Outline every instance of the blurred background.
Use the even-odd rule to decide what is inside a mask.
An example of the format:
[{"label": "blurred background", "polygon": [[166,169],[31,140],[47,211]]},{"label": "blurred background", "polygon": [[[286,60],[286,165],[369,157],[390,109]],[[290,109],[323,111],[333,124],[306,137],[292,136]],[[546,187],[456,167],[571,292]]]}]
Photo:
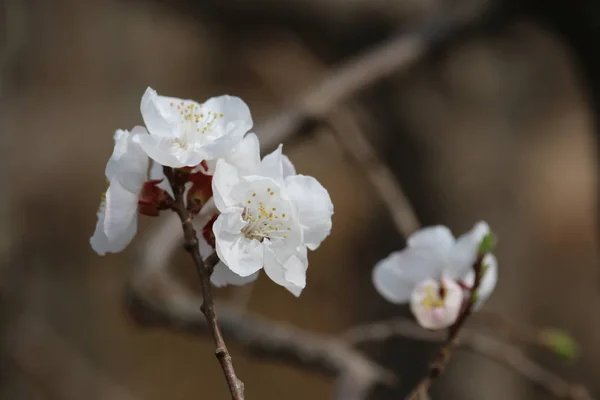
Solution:
[{"label": "blurred background", "polygon": [[[199,100],[225,93],[241,96],[249,105],[258,126],[296,100],[339,65],[397,34],[441,21],[468,0],[214,0],[210,1],[40,0],[2,0],[1,5],[0,173],[3,180],[0,216],[0,399],[112,399],[145,400],[225,399],[229,397],[209,338],[138,326],[126,309],[124,291],[139,257],[139,249],[160,220],[144,218],[135,242],[122,254],[99,257],[89,247],[101,191],[105,190],[103,171],[112,149],[113,130],[142,124],[138,103],[147,85],[166,95]],[[568,330],[582,347],[581,359],[569,365],[539,354],[544,365],[568,379],[586,384],[592,394],[600,394],[600,283],[597,248],[597,170],[593,59],[586,58],[586,41],[576,43],[553,18],[577,9],[583,16],[594,2],[574,2],[566,12],[545,9],[556,2],[532,2],[442,45],[409,69],[370,86],[344,103],[361,115],[361,128],[395,172],[423,224],[445,224],[461,234],[479,220],[487,220],[499,238],[500,281],[486,308],[535,326],[556,326]],[[221,299],[244,299],[248,311],[314,332],[335,335],[358,323],[407,314],[406,309],[388,304],[373,289],[370,277],[373,264],[405,243],[361,169],[351,163],[323,126],[286,141],[284,149],[301,173],[315,176],[330,191],[335,208],[332,236],[310,258],[307,288],[299,300],[262,276],[251,292],[232,289],[216,291]],[[545,399],[549,397],[509,369],[472,353],[459,352],[432,392],[433,399]],[[272,359],[260,358],[233,342],[228,345],[249,399],[331,399],[335,379]],[[437,347],[399,339],[367,346],[364,352],[402,377],[396,388],[378,387],[368,398],[399,399],[423,374]],[[174,262],[193,287],[196,283],[191,262],[182,254]]]}]

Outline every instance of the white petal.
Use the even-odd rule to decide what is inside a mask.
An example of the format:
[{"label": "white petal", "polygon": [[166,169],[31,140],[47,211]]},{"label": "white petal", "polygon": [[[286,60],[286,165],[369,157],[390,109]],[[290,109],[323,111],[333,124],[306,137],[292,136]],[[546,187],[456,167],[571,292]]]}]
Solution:
[{"label": "white petal", "polygon": [[419,249],[407,248],[403,250],[391,253],[388,257],[378,262],[373,271],[372,280],[377,291],[387,300],[393,303],[399,304],[408,302],[411,294],[416,284],[428,278],[435,278],[440,275],[443,265],[443,261],[430,257]]},{"label": "white petal", "polygon": [[213,232],[215,236],[216,246],[216,250],[219,257],[234,273],[244,277],[248,276],[260,270],[263,266],[263,244],[255,240],[247,239],[242,233],[240,229],[246,225],[241,216],[242,208],[238,209],[231,209],[224,212],[218,217],[213,226]]},{"label": "white petal", "polygon": [[153,135],[136,135],[133,140],[139,144],[146,154],[155,161],[162,165],[177,168],[188,166],[192,167],[198,165],[203,159],[203,153],[195,151],[190,147],[186,148],[180,148],[173,138]]},{"label": "white petal", "polygon": [[183,100],[158,95],[154,89],[148,87],[142,97],[140,108],[145,125],[151,134],[166,137],[176,137],[178,132],[177,127],[179,123],[179,113],[175,112],[170,105],[171,101],[178,104]]},{"label": "white petal", "polygon": [[269,278],[279,285],[284,287],[297,297],[299,296],[306,285],[306,271],[308,267],[308,261],[306,253],[306,248],[302,247],[295,249],[286,249],[289,251],[282,251],[282,249],[267,245],[265,252],[265,260],[264,269]]},{"label": "white petal", "polygon": [[235,273],[228,268],[223,262],[219,262],[215,267],[212,275],[211,276],[211,280],[212,284],[218,287],[221,287],[229,285],[233,285],[240,286],[254,281],[259,277],[259,272],[256,272],[248,276],[243,277]]},{"label": "white petal", "polygon": [[212,183],[213,197],[216,207],[222,212],[232,206],[236,205],[236,201],[232,198],[232,191],[234,187],[240,183],[240,180],[237,169],[232,165],[221,159],[217,163],[213,177]]},{"label": "white petal", "polygon": [[132,192],[139,192],[147,177],[149,158],[142,149],[133,139],[138,134],[147,134],[144,128],[140,127],[135,127],[131,133],[125,130],[117,130],[114,135],[115,145],[113,152],[107,164],[105,172],[106,177],[110,180],[118,180],[122,186]]},{"label": "white petal", "polygon": [[434,251],[447,254],[455,243],[455,238],[447,227],[440,225],[435,226],[426,227],[419,230],[412,234],[407,240],[407,245],[411,247],[426,247],[430,248]]},{"label": "white petal", "polygon": [[281,159],[282,159],[283,173],[283,178],[285,178],[292,175],[296,175],[296,171],[295,167],[291,161],[286,155],[282,154]]},{"label": "white petal", "polygon": [[454,247],[451,252],[447,268],[447,272],[452,278],[459,279],[465,276],[472,268],[477,258],[479,247],[483,239],[490,231],[488,224],[484,222],[479,222],[474,226],[472,230],[463,235],[458,238]]},{"label": "white petal", "polygon": [[282,145],[280,144],[277,149],[272,152],[264,157],[261,163],[260,170],[260,175],[274,179],[278,182],[282,182],[284,177],[283,174],[283,170]]},{"label": "white petal", "polygon": [[[490,297],[496,285],[498,277],[498,268],[497,261],[494,255],[488,252],[483,259],[483,264],[485,267],[485,273],[479,286],[477,301],[475,305],[475,309],[479,309]],[[474,271],[472,269],[463,280],[466,286],[472,287],[474,283]]]},{"label": "white petal", "polygon": [[310,249],[314,250],[319,247],[320,243],[330,234],[332,223],[331,218],[333,214],[333,205],[326,189],[315,179],[309,176],[299,175],[294,175],[286,178],[287,193],[295,206],[298,218],[303,228],[305,245]]},{"label": "white petal", "polygon": [[[420,325],[427,329],[435,330],[444,329],[454,324],[460,312],[463,298],[460,286],[454,280],[443,280],[444,290],[445,294],[443,299],[440,298],[440,282],[428,279],[419,283],[411,294],[410,303],[411,310]],[[441,301],[441,305],[433,304]]]},{"label": "white petal", "polygon": [[135,235],[137,230],[137,220],[132,221],[119,235],[113,237],[109,240],[104,231],[105,218],[104,207],[101,208],[97,215],[98,219],[94,234],[90,239],[90,243],[93,250],[100,255],[104,255],[109,252],[114,253],[124,250],[131,241]]},{"label": "white petal", "polygon": [[211,119],[210,125],[202,122],[202,128],[207,128],[202,138],[204,142],[196,144],[202,148],[204,159],[209,160],[224,156],[230,152],[243,138],[246,133],[252,128],[253,124],[249,108],[240,98],[233,96],[226,95],[208,99],[201,107],[201,113],[208,116],[219,116]]},{"label": "white petal", "polygon": [[247,175],[256,174],[260,166],[260,147],[258,139],[256,135],[252,133],[248,133],[244,138],[230,153],[224,156],[224,159],[230,164],[237,168],[241,176]]},{"label": "white petal", "polygon": [[122,235],[130,229],[132,223],[137,224],[138,200],[138,193],[133,193],[122,187],[118,181],[112,181],[106,193],[106,204],[105,213],[104,232],[110,241]]}]

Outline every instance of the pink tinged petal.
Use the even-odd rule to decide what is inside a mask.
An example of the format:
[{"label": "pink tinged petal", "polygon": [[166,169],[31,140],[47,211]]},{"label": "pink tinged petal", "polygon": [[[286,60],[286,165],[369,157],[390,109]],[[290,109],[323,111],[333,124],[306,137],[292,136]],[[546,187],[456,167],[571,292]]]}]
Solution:
[{"label": "pink tinged petal", "polygon": [[223,212],[230,207],[235,206],[237,202],[232,196],[233,189],[241,182],[236,168],[232,165],[223,160],[219,160],[213,176],[212,185],[213,197],[216,207],[222,212]]},{"label": "pink tinged petal", "polygon": [[461,288],[455,281],[443,279],[444,295],[442,299],[440,295],[440,284],[437,280],[428,279],[419,283],[414,289],[411,295],[410,302],[410,307],[418,323],[426,329],[437,330],[447,328],[455,323],[461,310],[463,297]]},{"label": "pink tinged petal", "polygon": [[[496,257],[493,254],[489,253],[484,256],[482,263],[485,269],[485,271],[478,289],[477,301],[474,308],[477,310],[487,301],[493,292],[497,283],[498,275],[498,266]],[[463,281],[466,286],[471,287],[474,285],[474,271],[471,269]]]},{"label": "pink tinged petal", "polygon": [[241,286],[254,281],[259,277],[259,271],[245,277],[240,276],[229,269],[223,262],[219,262],[215,267],[212,275],[211,276],[211,283],[217,287],[221,287],[229,285]]},{"label": "pink tinged petal", "polygon": [[123,130],[117,130],[114,135],[115,145],[113,152],[107,164],[105,172],[106,177],[110,180],[118,180],[122,186],[132,192],[139,192],[147,178],[149,161],[148,157],[139,145],[134,141],[134,137],[138,134],[147,134],[144,128],[140,127],[136,127],[130,132]]},{"label": "pink tinged petal", "polygon": [[180,116],[170,105],[170,103],[179,103],[183,100],[179,99],[159,96],[154,89],[148,87],[142,97],[140,108],[144,122],[151,135],[155,135],[167,137],[176,137]]},{"label": "pink tinged petal", "polygon": [[106,202],[104,228],[104,232],[110,241],[122,236],[123,233],[131,230],[131,224],[137,226],[138,202],[138,194],[129,191],[120,185],[119,181],[112,181],[106,193]]},{"label": "pink tinged petal", "polygon": [[265,251],[265,262],[264,269],[268,277],[279,285],[284,287],[298,298],[306,285],[306,271],[308,267],[308,261],[306,252],[306,248],[300,247],[296,249],[278,249],[267,244]]},{"label": "pink tinged petal", "polygon": [[263,264],[263,245],[259,241],[247,239],[240,230],[246,225],[241,216],[242,209],[233,209],[223,213],[218,217],[213,226],[213,232],[215,236],[217,256],[235,273],[243,277],[249,276],[262,268]]},{"label": "pink tinged petal", "polygon": [[478,255],[479,247],[483,239],[490,231],[488,224],[482,221],[477,223],[472,230],[461,236],[457,239],[456,244],[452,250],[448,262],[447,271],[452,278],[459,279],[465,276],[473,267]]},{"label": "pink tinged petal", "polygon": [[334,211],[330,196],[325,188],[313,177],[301,175],[294,175],[286,178],[287,193],[295,206],[298,218],[303,228],[304,240],[306,245],[310,250],[314,250],[319,247],[320,243],[329,235],[332,227],[332,216]]}]

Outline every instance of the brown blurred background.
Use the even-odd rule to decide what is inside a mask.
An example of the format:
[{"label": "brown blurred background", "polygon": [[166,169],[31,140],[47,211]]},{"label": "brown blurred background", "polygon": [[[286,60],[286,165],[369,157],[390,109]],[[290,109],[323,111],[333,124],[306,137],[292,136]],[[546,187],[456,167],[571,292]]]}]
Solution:
[{"label": "brown blurred background", "polygon": [[[147,85],[174,97],[201,99],[224,93],[239,95],[250,105],[256,122],[263,122],[325,76],[332,67],[385,39],[399,29],[410,29],[447,13],[461,1],[411,0],[223,0],[219,1],[3,0],[2,7],[1,159],[3,184],[0,217],[1,360],[0,389],[1,399],[227,399],[227,392],[209,338],[138,327],[126,311],[123,292],[136,260],[136,249],[157,220],[145,219],[134,244],[122,254],[99,257],[88,247],[100,194],[104,189],[103,169],[112,149],[112,132],[141,123],[139,100]],[[546,366],[600,394],[600,279],[598,275],[595,126],[585,84],[569,45],[556,33],[525,17],[512,19],[492,32],[477,33],[455,41],[408,72],[371,87],[352,100],[365,116],[365,130],[396,173],[424,224],[444,223],[460,234],[481,219],[487,220],[499,237],[500,282],[487,307],[514,319],[541,326],[551,325],[567,329],[582,345],[581,359],[571,366],[542,356]],[[360,169],[349,163],[332,138],[319,131],[286,142],[285,149],[301,173],[315,175],[331,193],[335,209],[333,234],[311,258],[307,289],[298,300],[262,276],[251,293],[248,310],[313,331],[334,334],[355,324],[407,312],[384,302],[371,286],[370,273],[373,263],[404,244]],[[435,388],[434,399],[548,399],[511,371],[479,356],[460,352]],[[258,358],[232,343],[230,349],[249,399],[331,399],[333,379],[276,361]],[[397,389],[378,389],[370,399],[398,399],[421,374],[435,347],[399,340],[368,347],[368,354],[403,377]],[[185,257],[176,257],[182,268],[192,268]],[[235,289],[217,292],[235,298]]]}]

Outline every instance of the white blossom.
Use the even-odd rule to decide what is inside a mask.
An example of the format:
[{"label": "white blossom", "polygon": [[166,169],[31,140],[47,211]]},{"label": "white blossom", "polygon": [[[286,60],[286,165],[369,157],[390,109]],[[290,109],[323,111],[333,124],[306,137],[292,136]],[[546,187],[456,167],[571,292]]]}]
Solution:
[{"label": "white blossom", "polygon": [[143,127],[136,127],[130,132],[123,130],[117,130],[114,136],[115,144],[113,152],[106,166],[105,173],[109,186],[103,198],[97,215],[98,219],[95,231],[90,240],[91,247],[99,254],[103,255],[108,252],[118,252],[123,250],[131,241],[137,230],[137,210],[139,194],[148,176],[149,158],[132,139],[137,134],[147,134]]},{"label": "white blossom", "polygon": [[208,99],[203,105],[191,100],[160,96],[154,89],[148,88],[141,99],[141,112],[149,135],[136,135],[135,139],[150,158],[163,165],[176,168],[187,166],[192,167],[196,166],[203,161],[215,159],[226,154],[237,144],[251,128],[253,124],[249,109],[240,98],[227,95]]},{"label": "white blossom", "polygon": [[[436,320],[438,328],[448,322],[456,310],[455,288],[461,285],[468,289],[474,282],[473,266],[477,259],[481,242],[490,231],[486,222],[478,222],[472,230],[456,239],[446,226],[437,226],[424,228],[409,236],[406,249],[392,253],[376,265],[373,271],[373,282],[378,292],[389,301],[398,304],[411,302],[411,308],[419,321],[428,321],[431,327]],[[484,275],[478,293],[478,307],[489,297],[495,286],[497,278],[497,263],[493,254],[486,254],[483,260]],[[440,282],[444,282],[444,290],[432,290],[434,281],[440,289]],[[434,314],[426,315],[425,310],[430,310]],[[461,303],[463,298],[461,289]]]},{"label": "white blossom", "polygon": [[130,143],[131,135],[126,131],[117,131],[115,135],[115,149],[106,167],[106,176],[109,181],[109,187],[104,195],[97,215],[98,219],[95,232],[90,239],[91,246],[98,253],[103,255],[107,252],[119,252],[127,246],[137,231],[137,206],[138,196],[143,184],[145,170],[148,166],[148,158],[137,145]]},{"label": "white blossom", "polygon": [[220,270],[218,281],[228,283],[225,274],[232,273],[242,278],[255,279],[255,275],[263,268],[271,279],[298,296],[306,284],[306,270],[308,266],[307,249],[315,250],[330,232],[333,207],[328,193],[317,180],[309,176],[297,175],[291,162],[281,153],[281,146],[254,165],[247,163],[242,169],[223,159],[218,160],[213,178],[213,200],[220,213],[213,226],[217,254],[229,271]]}]

